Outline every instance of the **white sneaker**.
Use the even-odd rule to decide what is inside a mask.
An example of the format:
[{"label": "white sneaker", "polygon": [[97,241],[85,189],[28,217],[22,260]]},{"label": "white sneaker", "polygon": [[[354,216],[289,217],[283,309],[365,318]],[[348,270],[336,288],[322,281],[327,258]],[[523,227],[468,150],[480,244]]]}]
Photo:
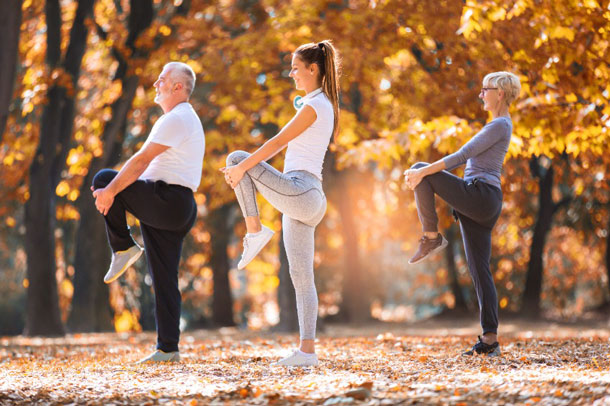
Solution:
[{"label": "white sneaker", "polygon": [[104,282],[108,284],[116,280],[140,257],[144,250],[136,244],[128,249],[123,251],[117,251],[112,254],[112,260],[108,271],[104,278]]},{"label": "white sneaker", "polygon": [[314,366],[318,366],[318,358],[316,354],[306,354],[299,350],[295,350],[291,355],[276,362],[271,365],[278,366],[290,366],[299,367]]},{"label": "white sneaker", "polygon": [[274,233],[275,232],[265,226],[263,226],[260,232],[252,234],[248,233],[244,236],[243,245],[244,249],[240,260],[237,266],[239,270],[246,267],[270,240]]},{"label": "white sneaker", "polygon": [[180,356],[178,351],[172,352],[164,352],[161,350],[157,350],[145,358],[144,358],[136,362],[136,364],[150,363],[167,362],[180,362]]}]

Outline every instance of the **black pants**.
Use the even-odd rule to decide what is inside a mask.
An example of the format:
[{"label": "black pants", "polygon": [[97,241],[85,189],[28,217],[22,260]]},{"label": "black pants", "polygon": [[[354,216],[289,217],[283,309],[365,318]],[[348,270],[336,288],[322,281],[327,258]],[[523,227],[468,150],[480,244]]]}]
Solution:
[{"label": "black pants", "polygon": [[[491,234],[502,208],[502,193],[501,189],[481,181],[466,181],[446,171],[442,171],[435,174],[426,176],[415,189],[415,196],[418,213],[424,232],[432,232],[437,231],[438,220],[435,206],[435,194],[439,196],[453,208],[459,218],[467,262],[477,295],[480,312],[480,317],[483,333],[497,333],[498,325],[498,303],[496,289],[490,269],[491,247]],[[429,165],[426,163],[417,163],[411,168],[416,169]]]},{"label": "black pants", "polygon": [[[113,252],[125,250],[135,245],[126,222],[126,210],[139,219],[149,271],[152,278],[155,297],[155,313],[158,339],[157,348],[165,352],[178,351],[180,314],[181,310],[181,296],[178,286],[178,272],[183,240],[195,222],[197,211],[192,189],[178,185],[169,185],[162,181],[149,181],[137,180],[118,194],[105,218],[108,239]],[[119,172],[105,168],[94,176],[93,185],[95,189],[106,187]]]}]

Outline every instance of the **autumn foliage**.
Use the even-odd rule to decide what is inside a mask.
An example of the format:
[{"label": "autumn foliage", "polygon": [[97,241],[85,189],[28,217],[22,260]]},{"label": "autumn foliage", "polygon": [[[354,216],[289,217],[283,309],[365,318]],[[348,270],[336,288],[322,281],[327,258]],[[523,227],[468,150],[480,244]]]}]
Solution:
[{"label": "autumn foliage", "polygon": [[[26,276],[28,259],[24,248],[28,233],[24,204],[33,204],[30,182],[38,150],[45,146],[43,118],[54,87],[75,103],[72,125],[62,144],[46,146],[60,158],[56,181],[48,183],[52,210],[46,241],[53,244],[53,264],[46,267],[49,286],[56,282],[58,311],[64,324],[73,310],[72,301],[86,285],[90,308],[105,310],[88,329],[134,331],[152,328],[150,284],[142,264],[109,289],[78,279],[91,266],[77,260],[91,234],[102,237],[95,263],[103,267],[109,256],[98,224],[82,230],[83,216],[92,217],[86,183],[99,164],[119,167],[143,142],[161,111],[154,103],[153,83],[166,61],[187,61],[197,74],[198,85],[191,100],[207,131],[203,179],[196,195],[200,216],[185,245],[180,284],[184,298],[184,323],[191,328],[237,323],[257,330],[278,323],[279,250],[276,239],[245,273],[234,269],[243,230],[232,193],[218,172],[230,150],[252,150],[284,125],[295,114],[291,101],[297,94],[287,76],[291,53],[300,43],[330,38],[343,55],[341,132],[336,137],[325,186],[330,199],[327,215],[317,232],[316,270],[321,316],[353,321],[355,306],[363,306],[365,318],[410,322],[455,307],[477,308],[456,230],[446,206],[440,205],[441,227],[455,233],[450,254],[418,267],[406,268],[406,259],[420,233],[411,192],[404,187],[401,172],[417,161],[431,161],[456,150],[489,120],[477,100],[482,77],[490,71],[509,70],[520,76],[524,89],[512,112],[514,132],[503,175],[504,211],[495,229],[492,264],[502,310],[542,313],[556,317],[574,317],[609,301],[608,268],[609,196],[608,167],[609,74],[607,61],[610,12],[607,0],[411,1],[228,1],[96,0],[83,22],[87,37],[77,84],[65,65],[48,62],[51,51],[67,60],[70,36],[81,1],[58,1],[57,49],[49,49],[49,17],[43,1],[23,0],[16,81],[0,148],[1,284],[0,312],[7,315],[6,333],[20,333],[25,321],[25,294],[34,281]],[[277,212],[261,201],[263,220],[278,231],[282,226]],[[354,305],[346,295],[361,291]],[[231,308],[228,314],[218,315],[223,306]],[[233,298],[232,303],[219,301],[219,296]],[[281,155],[271,163],[282,167]],[[349,263],[357,258],[358,271]]]},{"label": "autumn foliage", "polygon": [[[509,333],[503,341],[503,356],[499,358],[459,357],[460,352],[472,344],[471,336],[453,335],[456,323],[445,322],[417,324],[407,328],[396,326],[378,326],[374,329],[333,329],[319,339],[319,352],[321,363],[318,368],[283,368],[269,365],[292,348],[294,337],[274,334],[257,335],[232,329],[196,332],[183,335],[182,362],[176,365],[133,365],[133,361],[147,353],[153,334],[83,334],[60,339],[5,338],[0,341],[0,404],[61,403],[87,404],[92,403],[138,404],[309,405],[360,404],[364,405],[427,404],[481,405],[486,404],[553,405],[574,404],[579,405],[602,404],[608,401],[608,369],[610,365],[607,343],[608,333],[602,324],[590,323],[563,327],[550,324],[506,324]],[[465,330],[462,322],[460,332],[474,333],[478,327],[473,323]],[[438,335],[438,330],[448,328],[449,335]]]}]

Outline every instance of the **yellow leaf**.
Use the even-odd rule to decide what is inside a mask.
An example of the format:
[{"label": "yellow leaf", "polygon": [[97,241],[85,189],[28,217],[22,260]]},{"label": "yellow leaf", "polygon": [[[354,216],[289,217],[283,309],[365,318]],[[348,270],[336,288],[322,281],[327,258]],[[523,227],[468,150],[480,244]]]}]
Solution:
[{"label": "yellow leaf", "polygon": [[551,29],[549,33],[549,37],[553,39],[566,39],[571,42],[574,40],[574,36],[575,36],[574,30],[568,27],[557,26],[552,28]]}]

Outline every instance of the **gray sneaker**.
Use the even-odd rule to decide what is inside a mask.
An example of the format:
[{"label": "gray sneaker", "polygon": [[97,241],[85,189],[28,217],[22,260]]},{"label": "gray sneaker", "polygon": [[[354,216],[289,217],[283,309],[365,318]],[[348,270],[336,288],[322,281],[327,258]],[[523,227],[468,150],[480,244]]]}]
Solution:
[{"label": "gray sneaker", "polygon": [[168,362],[172,362],[172,363],[180,361],[180,356],[178,351],[172,352],[164,352],[161,350],[157,350],[145,358],[144,358],[136,362],[136,364],[151,363]]},{"label": "gray sneaker", "polygon": [[114,252],[112,255],[112,260],[108,271],[104,278],[104,282],[108,284],[114,281],[120,277],[141,255],[143,253],[143,249],[136,244],[128,249],[127,250]]}]

